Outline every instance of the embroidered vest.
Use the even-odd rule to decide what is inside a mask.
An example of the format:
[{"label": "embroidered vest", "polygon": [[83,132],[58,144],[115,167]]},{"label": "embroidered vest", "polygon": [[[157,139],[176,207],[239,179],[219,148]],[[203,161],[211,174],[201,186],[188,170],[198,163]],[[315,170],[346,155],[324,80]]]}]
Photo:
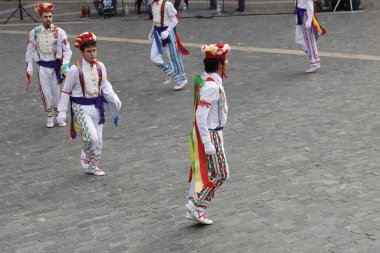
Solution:
[{"label": "embroidered vest", "polygon": [[37,49],[39,53],[48,54],[56,54],[57,52],[58,27],[54,25],[53,32],[48,31],[50,30],[40,31],[42,30],[40,26],[34,29],[34,37],[37,47]]},{"label": "embroidered vest", "polygon": [[[102,71],[100,66],[100,62],[96,59],[96,68],[98,76],[98,80],[97,87],[94,80],[95,79],[91,80],[91,76],[87,75],[84,74],[83,69],[82,60],[77,60],[76,65],[78,69],[79,78],[82,90],[83,96],[84,97],[86,97],[86,94],[91,96],[92,97],[96,97],[100,95],[101,89],[102,75]],[[93,95],[97,94],[96,95],[96,96]]]}]

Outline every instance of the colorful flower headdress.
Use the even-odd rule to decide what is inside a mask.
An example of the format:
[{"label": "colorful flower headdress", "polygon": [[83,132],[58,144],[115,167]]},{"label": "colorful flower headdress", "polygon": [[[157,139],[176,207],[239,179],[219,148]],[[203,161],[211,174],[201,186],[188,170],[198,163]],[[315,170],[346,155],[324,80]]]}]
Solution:
[{"label": "colorful flower headdress", "polygon": [[86,32],[81,34],[77,36],[76,36],[74,44],[75,47],[78,48],[84,43],[88,41],[96,41],[96,35],[90,32]]},{"label": "colorful flower headdress", "polygon": [[228,44],[218,43],[216,44],[209,44],[202,46],[201,50],[204,54],[206,58],[211,59],[217,59],[226,58],[226,56],[230,51],[230,47]]},{"label": "colorful flower headdress", "polygon": [[35,6],[35,11],[41,15],[43,14],[41,13],[48,11],[52,11],[54,9],[54,5],[51,3],[40,3]]}]

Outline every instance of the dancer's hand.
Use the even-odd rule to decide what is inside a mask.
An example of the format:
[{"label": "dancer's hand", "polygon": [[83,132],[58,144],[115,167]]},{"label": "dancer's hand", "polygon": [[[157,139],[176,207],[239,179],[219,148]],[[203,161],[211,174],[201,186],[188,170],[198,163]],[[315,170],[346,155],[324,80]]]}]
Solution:
[{"label": "dancer's hand", "polygon": [[308,30],[311,26],[312,20],[308,21],[310,20],[306,21],[305,26]]},{"label": "dancer's hand", "polygon": [[205,154],[208,155],[213,155],[217,152],[216,151],[214,147],[211,143],[206,143],[204,144]]},{"label": "dancer's hand", "polygon": [[33,66],[32,62],[29,62],[27,65],[27,70],[26,70],[28,75],[31,76],[33,76]]},{"label": "dancer's hand", "polygon": [[61,73],[61,74],[62,79],[65,75],[69,67],[69,64],[67,63],[63,65],[62,64]]},{"label": "dancer's hand", "polygon": [[64,111],[60,111],[57,117],[57,121],[60,125],[64,123],[65,123],[66,117],[66,112]]},{"label": "dancer's hand", "polygon": [[118,99],[117,99],[114,104],[115,104],[116,109],[119,110],[120,109],[122,104],[120,100]]},{"label": "dancer's hand", "polygon": [[162,32],[161,35],[161,39],[164,40],[168,38],[169,34],[170,33],[166,30]]}]

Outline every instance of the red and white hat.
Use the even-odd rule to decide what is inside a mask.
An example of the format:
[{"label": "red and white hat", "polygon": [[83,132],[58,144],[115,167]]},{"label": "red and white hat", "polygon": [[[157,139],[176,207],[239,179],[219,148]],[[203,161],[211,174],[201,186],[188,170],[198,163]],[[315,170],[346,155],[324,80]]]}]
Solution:
[{"label": "red and white hat", "polygon": [[209,44],[202,46],[201,50],[204,54],[207,59],[219,59],[226,58],[226,56],[230,51],[230,47],[228,44],[218,43],[216,44]]},{"label": "red and white hat", "polygon": [[35,6],[35,11],[39,13],[41,15],[43,14],[41,13],[48,11],[52,11],[54,9],[54,5],[51,3],[40,3]]},{"label": "red and white hat", "polygon": [[96,41],[96,35],[90,32],[86,32],[81,34],[77,36],[76,36],[74,44],[75,47],[78,48],[84,43],[88,41]]}]

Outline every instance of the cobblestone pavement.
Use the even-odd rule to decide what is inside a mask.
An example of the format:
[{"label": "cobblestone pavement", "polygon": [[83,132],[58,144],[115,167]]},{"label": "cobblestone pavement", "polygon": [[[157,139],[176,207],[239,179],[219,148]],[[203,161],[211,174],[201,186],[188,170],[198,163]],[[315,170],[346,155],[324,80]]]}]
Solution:
[{"label": "cobblestone pavement", "polygon": [[[107,66],[111,81],[123,102],[119,127],[115,130],[108,113],[104,136],[104,152],[100,165],[107,170],[107,176],[98,178],[84,174],[79,162],[80,141],[69,140],[68,128],[45,129],[42,109],[35,80],[29,93],[24,92],[26,35],[6,34],[2,30],[29,31],[35,24],[0,25],[1,56],[0,139],[0,252],[265,252],[380,252],[380,174],[379,170],[380,156],[380,98],[380,61],[329,57],[328,51],[349,54],[380,55],[379,33],[380,15],[378,11],[356,13],[322,14],[318,18],[329,30],[329,35],[320,39],[319,49],[328,55],[322,58],[322,67],[317,73],[306,74],[307,61],[305,56],[265,53],[237,50],[231,52],[229,76],[225,83],[230,109],[229,121],[225,131],[226,150],[231,169],[231,177],[217,194],[207,215],[214,220],[213,226],[201,227],[184,219],[188,171],[188,148],[187,137],[192,111],[192,87],[176,92],[161,83],[163,76],[148,60],[149,44],[99,41],[99,58]],[[287,49],[295,49],[292,15],[211,18],[207,19],[183,19],[179,27],[183,42],[202,43],[224,40],[235,46]],[[88,22],[59,24],[71,35],[89,30],[102,37],[145,39],[150,28],[149,20],[96,22]],[[191,48],[191,55],[183,59],[190,79],[203,68],[200,49]],[[74,49],[73,61],[79,58],[79,53]]]}]

